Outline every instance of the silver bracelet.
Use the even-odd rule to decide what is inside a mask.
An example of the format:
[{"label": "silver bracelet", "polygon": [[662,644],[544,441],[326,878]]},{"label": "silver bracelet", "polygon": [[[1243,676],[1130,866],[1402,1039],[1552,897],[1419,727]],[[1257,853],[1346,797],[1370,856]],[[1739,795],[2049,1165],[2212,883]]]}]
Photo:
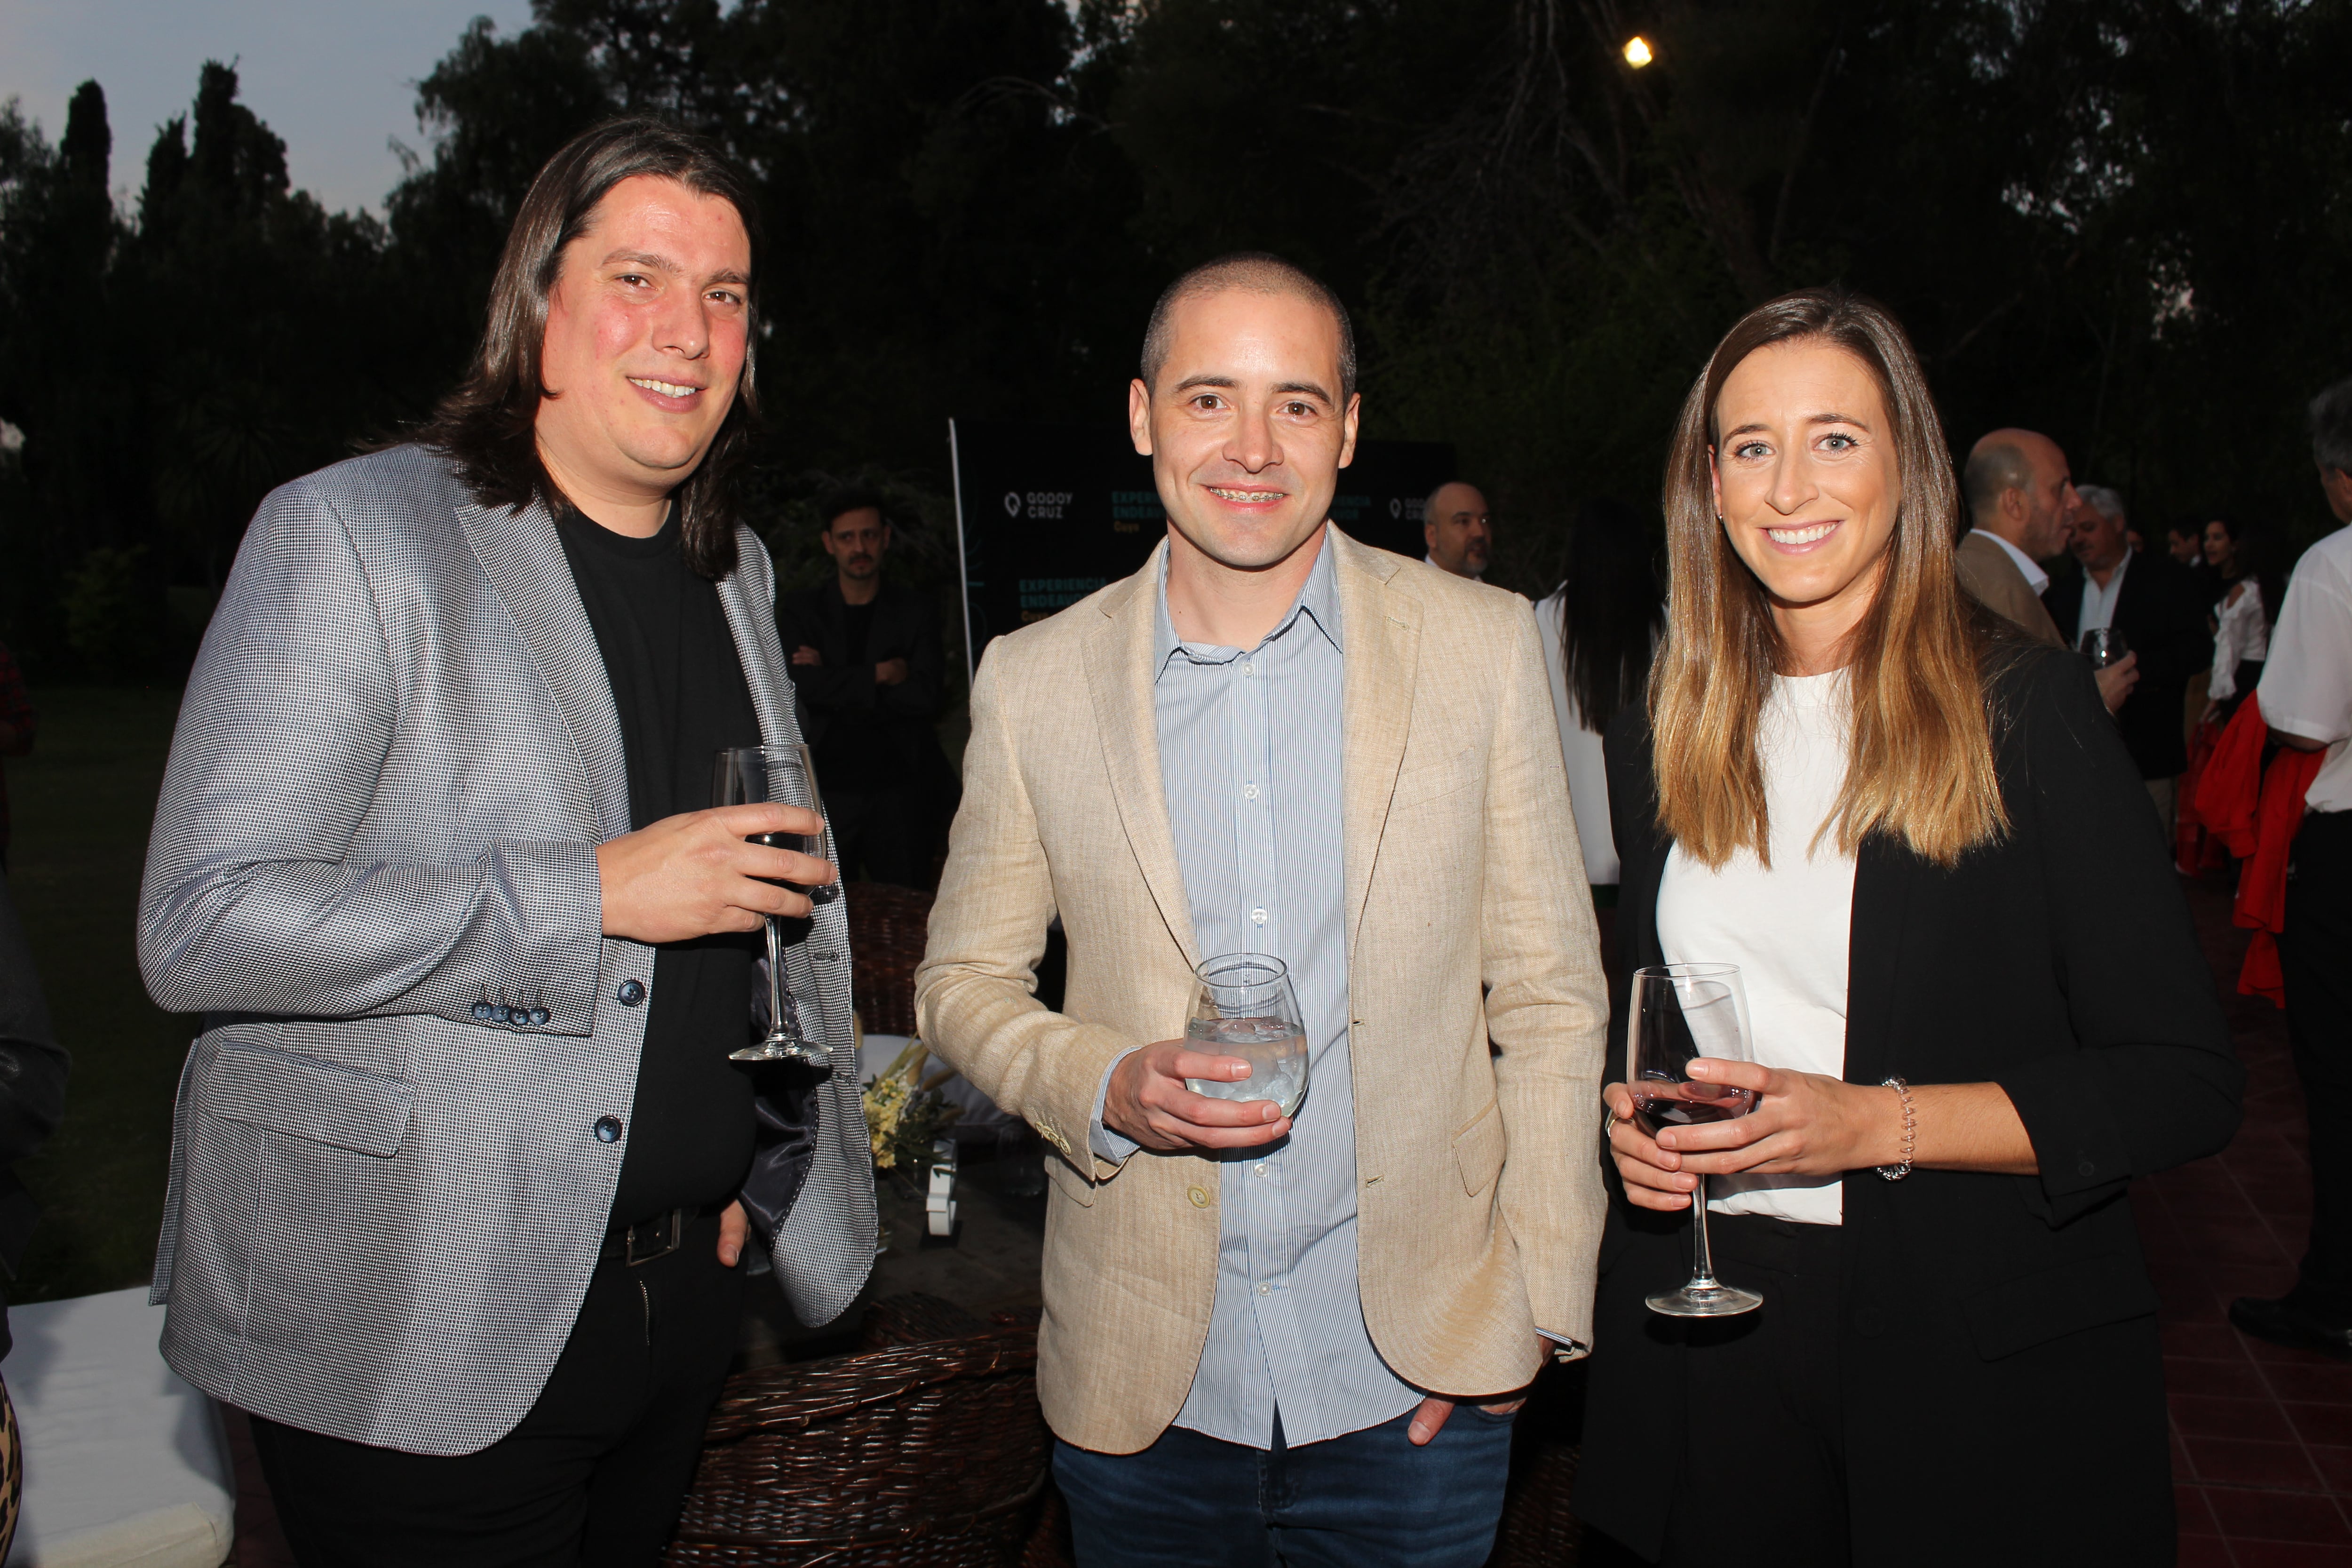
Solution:
[{"label": "silver bracelet", "polygon": [[1877,1173],[1884,1179],[1890,1182],[1902,1180],[1911,1173],[1916,1151],[1917,1124],[1914,1101],[1908,1083],[1901,1077],[1889,1077],[1881,1086],[1896,1090],[1900,1100],[1903,1124],[1903,1134],[1898,1164],[1877,1166]]}]

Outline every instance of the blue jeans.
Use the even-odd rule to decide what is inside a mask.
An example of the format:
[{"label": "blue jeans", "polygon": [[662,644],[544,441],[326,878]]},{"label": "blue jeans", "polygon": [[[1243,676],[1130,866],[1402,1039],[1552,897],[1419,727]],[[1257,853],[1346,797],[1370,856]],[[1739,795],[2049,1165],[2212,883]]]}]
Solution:
[{"label": "blue jeans", "polygon": [[1492,1551],[1507,1478],[1512,1421],[1465,1403],[1425,1447],[1414,1447],[1406,1436],[1412,1411],[1375,1426],[1302,1447],[1285,1447],[1277,1417],[1270,1450],[1257,1450],[1172,1426],[1139,1454],[1114,1457],[1055,1442],[1054,1475],[1070,1510],[1078,1568],[1478,1568]]}]

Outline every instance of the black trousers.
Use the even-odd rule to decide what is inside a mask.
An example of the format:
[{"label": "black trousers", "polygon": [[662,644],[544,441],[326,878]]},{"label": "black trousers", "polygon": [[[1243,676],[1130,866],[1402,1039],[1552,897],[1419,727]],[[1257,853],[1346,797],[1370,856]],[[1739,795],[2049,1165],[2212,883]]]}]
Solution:
[{"label": "black trousers", "polygon": [[933,837],[928,793],[918,785],[891,788],[827,787],[824,797],[844,882],[856,879],[915,889],[929,888]]},{"label": "black trousers", "polygon": [[1719,1278],[1764,1296],[1764,1305],[1753,1314],[1687,1322],[1687,1445],[1666,1522],[1661,1568],[1842,1568],[1851,1558],[1839,1336],[1841,1237],[1837,1227],[1795,1224],[1758,1216],[1712,1215],[1709,1229],[1711,1255]]},{"label": "black trousers", "polygon": [[2294,843],[2284,928],[2279,942],[2290,1044],[2306,1101],[2314,1197],[2310,1238],[2294,1295],[2306,1309],[2338,1324],[2352,1325],[2352,811],[2306,816]]},{"label": "black trousers", "polygon": [[744,1276],[717,1262],[718,1218],[691,1223],[677,1251],[631,1268],[616,1261],[599,1264],[575,1325],[541,1396],[514,1430],[478,1453],[459,1457],[423,1456],[346,1441],[254,1417],[253,1436],[285,1534],[301,1568],[654,1568],[667,1544],[696,1464],[707,1416],[720,1390],[740,1331]]}]

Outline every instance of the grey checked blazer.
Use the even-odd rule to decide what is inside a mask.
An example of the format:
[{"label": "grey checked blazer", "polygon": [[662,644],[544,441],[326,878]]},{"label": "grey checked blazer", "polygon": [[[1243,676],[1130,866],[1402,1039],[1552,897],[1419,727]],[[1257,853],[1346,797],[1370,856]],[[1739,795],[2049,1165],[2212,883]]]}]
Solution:
[{"label": "grey checked blazer", "polygon": [[[356,1441],[440,1456],[473,1452],[509,1432],[533,1404],[570,1331],[594,1265],[627,1139],[599,1141],[598,1120],[630,1116],[646,1014],[656,954],[643,944],[602,937],[595,844],[630,828],[622,735],[598,647],[548,512],[480,507],[441,457],[410,446],[335,465],[274,491],[252,522],[186,689],[147,861],[138,938],[147,986],[163,1008],[208,1015],[184,1069],[153,1298],[168,1304],[163,1355],[191,1384],[270,1419]],[[845,903],[824,905],[787,966],[834,1052],[811,1170],[772,1251],[793,1309],[813,1324],[838,1316],[864,1284],[873,1255],[876,1205],[853,1045]],[[771,563],[748,529],[719,595],[768,742],[798,739],[793,693],[774,630]],[[484,1000],[545,1012],[538,1028],[477,1021]]]}]

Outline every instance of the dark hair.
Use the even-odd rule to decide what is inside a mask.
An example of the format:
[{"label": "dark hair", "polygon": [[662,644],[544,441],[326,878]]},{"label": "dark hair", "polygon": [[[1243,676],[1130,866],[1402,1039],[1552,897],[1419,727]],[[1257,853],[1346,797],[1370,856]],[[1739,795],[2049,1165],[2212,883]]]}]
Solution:
[{"label": "dark hair", "polygon": [[1598,499],[1579,506],[1570,531],[1562,597],[1562,668],[1584,727],[1599,734],[1624,709],[1643,701],[1653,654],[1664,625],[1664,599],[1657,569],[1658,553],[1650,531],[1632,507],[1613,499]]},{"label": "dark hair", "polygon": [[2313,398],[2307,410],[2315,460],[2321,469],[2352,473],[2352,379],[2346,379],[2330,386]]},{"label": "dark hair", "polygon": [[[576,136],[543,165],[517,211],[493,281],[484,334],[464,381],[439,403],[415,439],[450,456],[474,498],[485,506],[521,508],[538,500],[555,512],[566,505],[538,458],[534,428],[540,401],[554,394],[544,385],[541,362],[549,301],[567,247],[585,231],[602,200],[621,182],[642,174],[669,178],[734,206],[750,239],[755,281],[761,246],[755,195],[746,176],[709,141],[653,119],[610,120]],[[735,569],[738,504],[731,480],[757,420],[753,352],[759,337],[756,294],[747,289],[746,353],[732,406],[699,465],[673,492],[685,558],[698,574],[716,580]]]},{"label": "dark hair", "polygon": [[2215,516],[2194,527],[2201,560],[2204,529],[2218,522],[2229,535],[2232,547],[2232,574],[2219,579],[2225,595],[2230,584],[2252,579],[2259,589],[2265,625],[2274,625],[2283,603],[2285,578],[2270,561],[2270,553],[2259,530],[2248,528],[2227,516]]},{"label": "dark hair", "polygon": [[1337,321],[1339,341],[1340,403],[1344,405],[1356,391],[1358,363],[1351,321],[1346,308],[1329,288],[1288,260],[1266,252],[1240,252],[1224,256],[1189,269],[1163,290],[1151,311],[1141,350],[1139,374],[1148,388],[1153,388],[1170,351],[1174,310],[1186,300],[1234,289],[1263,294],[1292,294],[1328,310]]},{"label": "dark hair", "polygon": [[878,493],[862,487],[850,487],[830,492],[821,500],[819,510],[823,531],[831,532],[834,522],[849,512],[863,510],[873,510],[882,516],[887,526],[887,511]]}]

